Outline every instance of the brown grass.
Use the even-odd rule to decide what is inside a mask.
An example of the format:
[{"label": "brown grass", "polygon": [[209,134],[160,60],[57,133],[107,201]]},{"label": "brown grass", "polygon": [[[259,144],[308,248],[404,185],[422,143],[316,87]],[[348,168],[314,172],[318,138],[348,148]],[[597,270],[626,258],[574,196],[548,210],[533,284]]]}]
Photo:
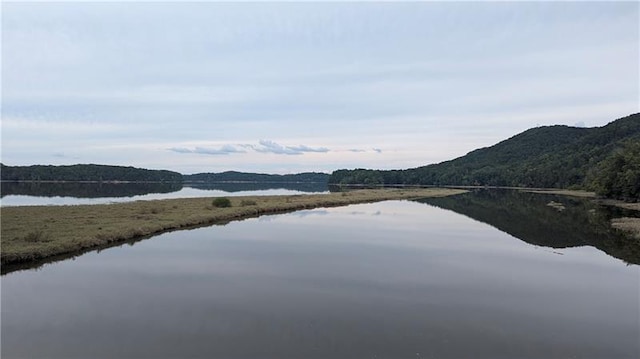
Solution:
[{"label": "brown grass", "polygon": [[640,239],[640,218],[622,217],[624,218],[615,218],[611,220],[611,225],[615,228],[624,231],[633,235],[636,239]]},{"label": "brown grass", "polygon": [[230,197],[232,207],[222,208],[213,207],[211,198],[172,199],[99,205],[6,207],[1,209],[1,234],[0,238],[1,250],[0,258],[2,264],[29,262],[64,254],[73,253],[93,248],[97,248],[180,228],[208,225],[272,213],[278,213],[318,207],[328,207],[395,199],[414,199],[428,197],[438,197],[459,194],[466,191],[455,189],[429,189],[385,189],[365,190],[315,195]]}]

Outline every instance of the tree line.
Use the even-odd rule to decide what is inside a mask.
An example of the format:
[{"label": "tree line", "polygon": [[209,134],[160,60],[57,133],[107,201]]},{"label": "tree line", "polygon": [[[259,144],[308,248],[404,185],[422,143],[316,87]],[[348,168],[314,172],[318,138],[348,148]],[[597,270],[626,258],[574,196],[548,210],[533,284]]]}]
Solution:
[{"label": "tree line", "polygon": [[151,170],[132,167],[100,165],[92,164],[83,164],[63,166],[42,165],[26,166],[7,166],[0,163],[0,176],[3,181],[59,181],[82,182],[115,182],[119,181],[134,182],[182,182],[182,174],[166,170]]}]

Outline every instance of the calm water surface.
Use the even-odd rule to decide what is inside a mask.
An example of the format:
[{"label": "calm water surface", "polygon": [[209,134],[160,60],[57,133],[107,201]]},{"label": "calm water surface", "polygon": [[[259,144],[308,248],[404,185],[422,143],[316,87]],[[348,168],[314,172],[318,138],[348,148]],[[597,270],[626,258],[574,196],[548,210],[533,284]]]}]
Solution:
[{"label": "calm water surface", "polygon": [[532,245],[471,218],[423,203],[400,201],[304,211],[246,220],[225,225],[163,234],[152,239],[85,255],[34,270],[14,272],[2,277],[2,358],[475,358],[639,358],[639,266],[626,263],[590,246],[559,248]]}]

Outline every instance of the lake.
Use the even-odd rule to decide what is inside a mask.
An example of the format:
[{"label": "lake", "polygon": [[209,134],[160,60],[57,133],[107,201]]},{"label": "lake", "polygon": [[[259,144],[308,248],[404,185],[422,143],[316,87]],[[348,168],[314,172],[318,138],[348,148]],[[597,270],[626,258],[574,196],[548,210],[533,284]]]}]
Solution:
[{"label": "lake", "polygon": [[226,196],[275,195],[290,195],[310,193],[328,193],[328,187],[326,183],[183,183],[96,183],[62,182],[55,183],[47,182],[0,182],[1,188],[1,206],[60,205],[100,204],[146,200]]},{"label": "lake", "polygon": [[[390,201],[272,215],[216,226],[166,233],[149,239],[2,276],[2,358],[461,358],[639,358],[640,280],[638,243],[605,228],[611,212],[582,200],[512,192],[479,191],[468,195],[418,201]],[[552,200],[564,204],[563,210],[547,205]]]}]

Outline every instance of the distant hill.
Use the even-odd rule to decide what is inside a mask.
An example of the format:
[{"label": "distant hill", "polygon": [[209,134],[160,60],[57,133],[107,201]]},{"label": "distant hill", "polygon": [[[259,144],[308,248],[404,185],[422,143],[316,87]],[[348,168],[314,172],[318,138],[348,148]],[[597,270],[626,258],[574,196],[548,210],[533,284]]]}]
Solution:
[{"label": "distant hill", "polygon": [[219,173],[200,173],[189,175],[183,175],[184,182],[195,183],[199,182],[203,183],[218,182],[256,183],[322,183],[326,184],[330,175],[325,173],[310,172],[295,174],[280,175],[272,174],[249,173],[230,171]]},{"label": "distant hill", "polygon": [[79,181],[106,182],[122,181],[135,182],[182,182],[182,176],[180,173],[164,170],[151,170],[132,167],[114,166],[90,164],[82,164],[63,166],[40,165],[28,166],[7,166],[0,163],[0,178],[4,181]]},{"label": "distant hill", "polygon": [[406,170],[392,170],[388,171],[359,169],[334,171],[329,179],[329,184],[388,185],[392,184],[501,186],[559,188],[579,188],[595,190],[602,195],[625,199],[636,200],[640,198],[640,114],[634,114],[612,122],[605,126],[593,128],[580,128],[565,126],[549,126],[533,128],[490,147],[478,149],[453,160]]}]

